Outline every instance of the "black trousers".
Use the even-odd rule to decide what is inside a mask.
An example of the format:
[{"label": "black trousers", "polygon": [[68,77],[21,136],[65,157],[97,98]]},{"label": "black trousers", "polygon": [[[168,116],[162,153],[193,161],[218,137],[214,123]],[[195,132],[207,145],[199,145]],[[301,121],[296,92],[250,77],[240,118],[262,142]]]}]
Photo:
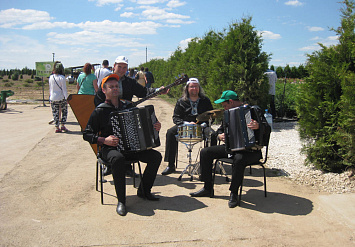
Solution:
[{"label": "black trousers", "polygon": [[[233,192],[237,192],[242,182],[244,174],[245,167],[249,164],[257,162],[262,158],[262,154],[260,150],[256,151],[240,151],[235,153],[233,158],[232,173],[232,179],[229,190]],[[202,149],[200,153],[201,176],[201,180],[207,184],[212,184],[212,171],[213,163],[214,159],[225,158],[229,157],[227,151],[226,153],[225,145],[219,145],[217,146],[213,146]],[[206,189],[211,189],[210,187]]]},{"label": "black trousers", "polygon": [[[176,137],[178,133],[178,126],[176,125],[167,130],[166,136],[166,140],[165,153],[164,161],[169,163],[169,166],[173,167],[175,166],[176,152],[178,147],[178,143]],[[203,139],[207,138],[207,134],[210,129],[212,130],[211,139],[211,146],[216,145],[217,143],[216,135],[214,130],[209,127],[207,127],[202,129]]]},{"label": "black trousers", "polygon": [[127,161],[132,160],[138,160],[147,164],[143,174],[143,185],[145,193],[149,193],[154,183],[156,176],[158,170],[162,159],[161,153],[153,149],[135,153],[123,154],[116,149],[106,148],[104,147],[102,150],[103,159],[107,161],[111,164],[112,168],[112,174],[115,186],[116,194],[119,202],[126,203],[126,189],[125,172],[127,168]]}]

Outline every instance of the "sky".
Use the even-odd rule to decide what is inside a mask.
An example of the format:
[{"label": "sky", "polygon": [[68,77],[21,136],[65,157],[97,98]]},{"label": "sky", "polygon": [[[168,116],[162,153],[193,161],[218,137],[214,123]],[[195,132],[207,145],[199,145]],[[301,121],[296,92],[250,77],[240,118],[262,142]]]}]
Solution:
[{"label": "sky", "polygon": [[129,67],[136,67],[143,63],[152,59],[168,59],[177,48],[185,49],[192,38],[203,38],[205,34],[212,30],[217,32],[221,32],[233,23],[240,22],[243,18],[252,17],[251,23],[263,38],[262,50],[272,56],[269,65],[280,66],[298,66],[305,63],[309,54],[320,49],[318,42],[328,46],[338,44],[336,33],[329,29],[340,27],[341,11],[344,6],[337,0],[221,0],[217,1],[207,0],[62,0],[58,1],[22,0],[0,0],[0,69],[21,69],[25,67],[35,69],[35,62],[61,61],[65,67],[81,66],[88,62],[94,64],[100,64],[106,58],[112,66],[117,56],[126,56],[129,60]]}]

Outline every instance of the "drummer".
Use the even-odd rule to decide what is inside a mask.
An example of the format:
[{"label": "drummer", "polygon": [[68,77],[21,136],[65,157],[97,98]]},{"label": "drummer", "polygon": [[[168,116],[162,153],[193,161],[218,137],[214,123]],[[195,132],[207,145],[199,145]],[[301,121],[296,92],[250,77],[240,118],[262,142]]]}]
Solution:
[{"label": "drummer", "polygon": [[[185,87],[183,93],[182,97],[178,100],[175,106],[173,117],[173,121],[175,125],[167,131],[166,136],[165,154],[164,161],[169,163],[166,168],[162,173],[162,175],[167,175],[175,172],[175,166],[176,152],[178,145],[176,138],[176,136],[178,133],[178,126],[185,124],[197,124],[197,119],[196,121],[197,116],[207,111],[213,110],[213,108],[210,99],[206,97],[200,84],[198,78],[190,78]],[[207,127],[203,128],[203,135],[207,137],[207,134],[210,129],[207,122],[198,122],[198,124],[206,123]],[[212,134],[211,145],[216,145],[217,142],[215,134]]]}]

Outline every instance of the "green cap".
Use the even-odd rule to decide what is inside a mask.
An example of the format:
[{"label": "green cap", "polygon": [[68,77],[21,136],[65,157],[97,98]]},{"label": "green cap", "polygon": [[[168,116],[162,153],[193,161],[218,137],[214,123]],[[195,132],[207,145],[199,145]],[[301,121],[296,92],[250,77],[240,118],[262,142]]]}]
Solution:
[{"label": "green cap", "polygon": [[229,90],[223,92],[221,98],[213,102],[217,104],[230,100],[230,99],[235,100],[239,100],[238,94],[233,91]]}]

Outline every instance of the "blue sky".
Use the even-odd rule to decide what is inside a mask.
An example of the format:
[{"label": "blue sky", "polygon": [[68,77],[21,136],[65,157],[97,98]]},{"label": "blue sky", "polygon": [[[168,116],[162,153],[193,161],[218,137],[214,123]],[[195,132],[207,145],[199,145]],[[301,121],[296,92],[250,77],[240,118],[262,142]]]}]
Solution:
[{"label": "blue sky", "polygon": [[234,22],[238,22],[244,17],[252,16],[252,25],[263,35],[263,52],[272,53],[270,65],[279,66],[297,66],[305,63],[307,55],[319,49],[318,42],[328,45],[338,44],[337,37],[333,31],[329,31],[330,27],[337,28],[340,24],[341,14],[340,9],[344,6],[337,0],[222,0],[218,1],[206,0],[65,0],[58,1],[20,0],[0,0],[0,69],[27,68],[35,68],[35,62],[52,61],[54,52],[55,60],[62,61],[65,67],[84,65],[86,62],[95,63],[102,63],[103,59],[108,59],[111,66],[118,55],[126,55],[129,60],[129,67],[135,67],[146,61],[146,47],[148,60],[155,58],[162,58],[166,59],[179,47],[184,48],[190,39],[196,37],[203,37],[209,30],[222,31]]}]

